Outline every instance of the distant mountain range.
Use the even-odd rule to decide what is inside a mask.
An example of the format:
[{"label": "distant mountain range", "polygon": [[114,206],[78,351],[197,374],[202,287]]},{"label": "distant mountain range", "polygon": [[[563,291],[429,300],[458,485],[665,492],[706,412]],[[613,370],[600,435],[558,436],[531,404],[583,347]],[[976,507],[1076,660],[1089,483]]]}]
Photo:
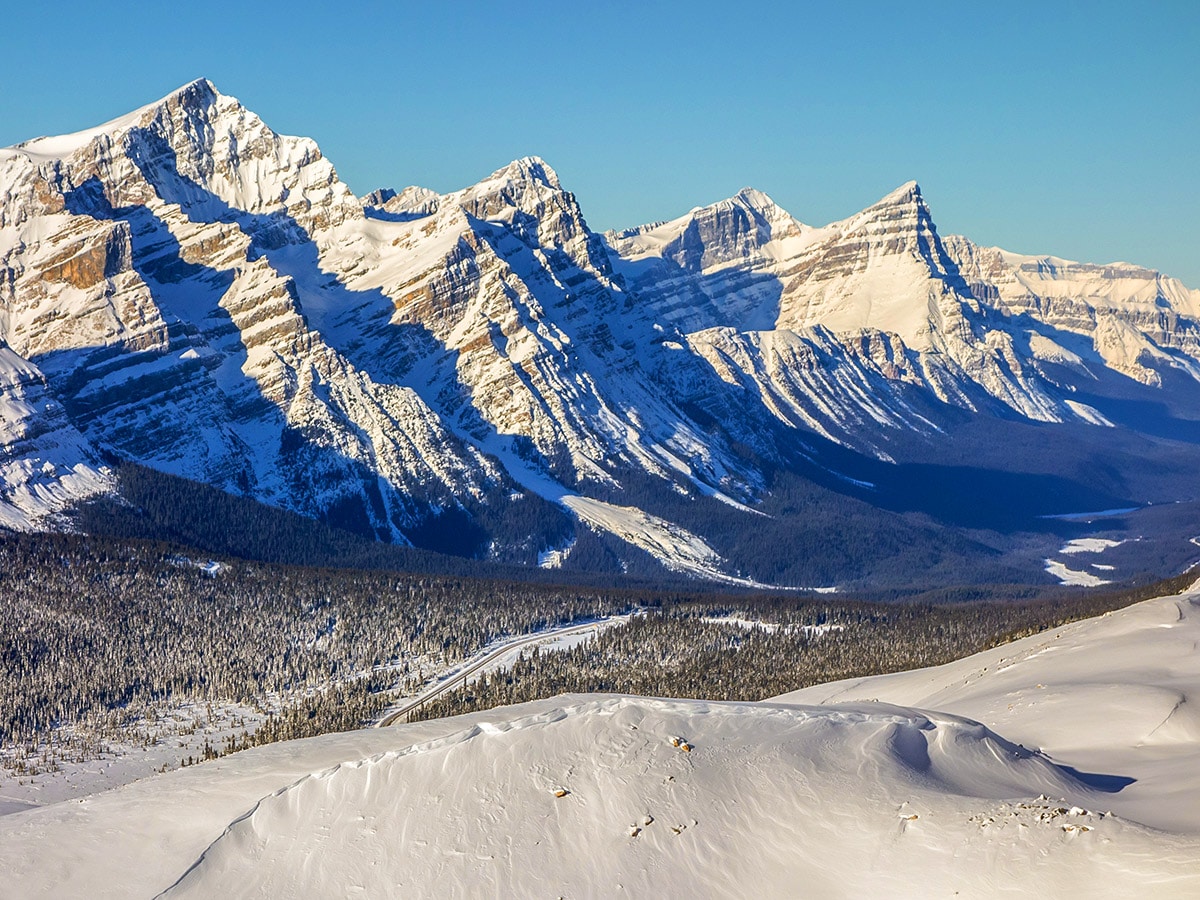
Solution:
[{"label": "distant mountain range", "polygon": [[[193,480],[384,541],[513,563],[644,574],[667,570],[723,581],[815,588],[1008,581],[1093,583],[1180,568],[1192,559],[1200,473],[1200,293],[1163,274],[1126,263],[1094,265],[1016,254],[939,234],[917,183],[907,183],[862,212],[820,228],[803,224],[755,189],[665,222],[600,235],[590,230],[574,197],[542,159],[518,159],[467,189],[444,195],[416,186],[355,197],[311,140],[280,135],[204,79],[99,128],[0,149],[0,526],[22,529],[70,527],[79,504],[120,497],[119,460]],[[1067,540],[1099,534],[1105,549],[1080,551]]]}]

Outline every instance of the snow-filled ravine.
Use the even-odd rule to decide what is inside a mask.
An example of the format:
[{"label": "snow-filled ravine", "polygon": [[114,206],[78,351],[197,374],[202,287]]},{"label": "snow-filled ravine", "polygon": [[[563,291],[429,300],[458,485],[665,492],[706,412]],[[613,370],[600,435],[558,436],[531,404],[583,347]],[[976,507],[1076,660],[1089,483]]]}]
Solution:
[{"label": "snow-filled ravine", "polygon": [[1045,632],[942,667],[816,687],[761,703],[666,700],[607,695],[572,695],[455,718],[342,734],[263,747],[79,800],[0,817],[0,894],[23,897],[325,897],[329,896],[768,897],[1200,897],[1200,653],[1200,601],[1192,591]]}]

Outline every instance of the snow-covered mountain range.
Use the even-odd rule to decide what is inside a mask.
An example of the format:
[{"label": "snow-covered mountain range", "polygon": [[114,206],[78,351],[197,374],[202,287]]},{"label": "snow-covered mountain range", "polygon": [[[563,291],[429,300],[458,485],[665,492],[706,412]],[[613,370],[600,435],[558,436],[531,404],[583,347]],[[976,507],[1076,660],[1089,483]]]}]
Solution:
[{"label": "snow-covered mountain range", "polygon": [[[983,533],[1037,533],[1036,516],[1189,499],[1199,484],[1156,481],[1147,458],[1169,475],[1195,470],[1200,293],[1156,272],[1121,263],[1098,266],[1014,254],[939,235],[918,185],[909,182],[861,213],[822,227],[806,226],[754,189],[670,221],[602,235],[591,231],[576,200],[542,159],[518,159],[469,188],[443,195],[416,186],[355,197],[311,140],[280,135],[204,79],[99,128],[0,149],[0,525],[52,528],[79,502],[115,491],[114,461],[128,460],[390,541],[422,543],[432,523],[463,520],[471,542],[436,548],[527,563],[569,560],[578,535],[600,535],[610,564],[624,567],[648,556],[674,570],[719,579],[812,585],[842,578],[836,567],[793,563],[821,556],[813,509],[836,520],[838,533],[874,535],[894,527],[898,544],[948,528],[987,556],[1012,547]],[[984,495],[998,492],[986,473],[1000,473],[1020,522],[946,513],[969,481]],[[730,535],[744,530],[759,547],[752,553]],[[762,534],[784,534],[770,557]]]}]

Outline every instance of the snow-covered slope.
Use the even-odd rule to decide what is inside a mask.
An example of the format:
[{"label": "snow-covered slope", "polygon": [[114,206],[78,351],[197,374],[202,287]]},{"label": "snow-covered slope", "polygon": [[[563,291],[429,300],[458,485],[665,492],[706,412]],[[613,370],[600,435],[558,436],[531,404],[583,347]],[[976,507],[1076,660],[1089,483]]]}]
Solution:
[{"label": "snow-covered slope", "polygon": [[430,215],[391,226],[371,248],[360,240],[340,239],[323,250],[322,263],[341,272],[347,288],[361,297],[386,296],[388,303],[311,307],[312,320],[348,355],[373,370],[411,383],[459,434],[498,455],[519,452],[533,468],[569,484],[612,481],[614,466],[633,466],[659,476],[686,466],[679,460],[715,451],[673,406],[649,389],[637,343],[649,343],[648,324],[630,313],[631,301],[609,278],[607,255],[597,238],[589,232],[574,197],[562,188],[554,171],[539,158],[519,159],[476,185],[441,198]]},{"label": "snow-covered slope", "polygon": [[1195,652],[1200,635],[1200,592],[1195,588],[1183,595],[1154,600],[1028,638],[940,667],[816,686],[777,699],[791,703],[840,703],[868,700],[942,710],[979,720],[1012,740],[1045,752],[1051,759],[1092,775],[1095,783],[1118,789],[1108,801],[1116,811],[1154,827],[1200,835],[1200,773],[1195,764],[1200,745],[1200,655]]},{"label": "snow-covered slope", "polygon": [[63,410],[46,388],[43,376],[35,367],[0,343],[0,527],[22,530],[53,525],[55,516],[72,503],[112,490],[112,482],[109,473],[82,435],[72,426]]},{"label": "snow-covered slope", "polygon": [[[499,501],[523,485],[537,485],[552,500],[589,483],[612,486],[621,467],[717,489],[731,468],[721,438],[703,434],[648,382],[635,347],[651,343],[650,322],[623,315],[633,303],[609,277],[608,254],[549,165],[536,158],[518,160],[478,184],[443,198],[418,187],[355,199],[311,140],[279,136],[237,102],[200,80],[135,113],[68,139],[40,139],[0,152],[0,292],[2,337],[40,368],[77,426],[98,446],[145,464],[340,524],[365,525],[378,537],[402,541],[406,532],[445,508]],[[754,484],[756,473],[743,470],[737,483]]]},{"label": "snow-covered slope", "polygon": [[1125,263],[1099,265],[1080,263],[1049,256],[1024,256],[999,249],[979,247],[963,237],[952,236],[945,243],[975,295],[1009,315],[1023,315],[1060,331],[1087,336],[1103,364],[1142,383],[1159,386],[1163,369],[1178,368],[1194,378],[1199,377],[1196,361],[1200,356],[1200,329],[1196,326],[1200,308],[1200,293],[1161,273]]},{"label": "snow-covered slope", "polygon": [[[946,667],[821,688],[757,704],[574,695],[457,718],[267,746],[92,797],[0,818],[0,858],[8,889],[22,896],[377,896],[606,896],[791,897],[921,896],[1193,897],[1200,888],[1200,786],[1192,764],[1198,734],[1186,710],[1200,690],[1194,644],[1200,637],[1200,612],[1194,594],[1157,600],[1017,642]],[[902,696],[972,710],[979,718],[890,704]],[[834,694],[853,702],[809,707]]]},{"label": "snow-covered slope", "polygon": [[614,252],[616,269],[654,309],[660,321],[686,333],[719,326],[731,326],[743,330],[761,330],[773,328],[781,305],[778,268],[816,242],[824,232],[801,224],[761,192],[748,187],[729,199],[693,210],[680,218],[607,234],[605,239]]}]

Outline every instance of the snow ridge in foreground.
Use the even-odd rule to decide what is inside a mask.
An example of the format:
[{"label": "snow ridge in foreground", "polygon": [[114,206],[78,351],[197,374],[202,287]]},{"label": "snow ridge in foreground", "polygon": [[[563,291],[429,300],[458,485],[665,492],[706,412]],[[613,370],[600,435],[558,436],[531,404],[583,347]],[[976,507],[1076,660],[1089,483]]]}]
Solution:
[{"label": "snow ridge in foreground", "polygon": [[[697,896],[735,895],[739,885],[757,883],[782,896],[801,874],[826,880],[829,889],[856,881],[853,872],[816,871],[856,839],[893,846],[884,853],[887,872],[932,863],[965,812],[988,819],[1005,814],[993,801],[1032,793],[1072,797],[1072,805],[1100,806],[1092,790],[1038,754],[1016,746],[971,720],[877,705],[823,709],[607,697],[510,718],[519,707],[441,739],[338,765],[302,779],[260,801],[226,830],[163,897],[212,897],[253,889],[265,896],[332,896],[352,883],[374,897],[400,889],[445,895],[493,892],[508,896],[607,894],[623,890],[642,897],[665,885]],[[1139,828],[1096,814],[1040,816],[1058,807],[1041,804],[1024,815],[1036,843],[1067,862],[1088,852],[1069,843],[1093,830],[1106,838]],[[995,850],[994,839],[976,825],[965,852],[979,861]],[[845,795],[842,784],[852,777],[870,801]],[[673,746],[680,735],[691,751]]]}]

